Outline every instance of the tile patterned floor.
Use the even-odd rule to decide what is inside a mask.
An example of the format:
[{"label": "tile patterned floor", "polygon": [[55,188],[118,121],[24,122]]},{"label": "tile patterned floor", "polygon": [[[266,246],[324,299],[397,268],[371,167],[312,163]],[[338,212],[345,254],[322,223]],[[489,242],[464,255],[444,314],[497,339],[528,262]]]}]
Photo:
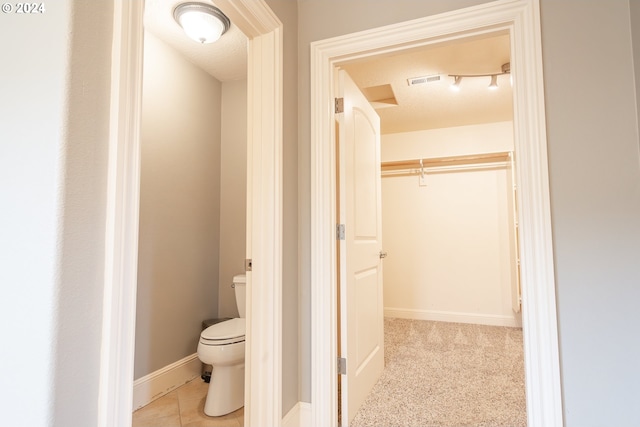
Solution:
[{"label": "tile patterned floor", "polygon": [[210,417],[204,414],[204,404],[209,384],[203,382],[200,378],[197,378],[138,410],[133,412],[132,421],[133,427],[244,427],[244,408],[220,417]]}]

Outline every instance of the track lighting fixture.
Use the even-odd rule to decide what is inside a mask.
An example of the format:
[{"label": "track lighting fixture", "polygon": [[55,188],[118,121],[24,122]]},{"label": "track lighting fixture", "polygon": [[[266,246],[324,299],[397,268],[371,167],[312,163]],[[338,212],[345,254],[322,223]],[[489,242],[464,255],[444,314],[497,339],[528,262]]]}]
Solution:
[{"label": "track lighting fixture", "polygon": [[497,79],[498,75],[510,74],[510,63],[502,64],[501,72],[497,73],[487,74],[469,74],[465,75],[459,74],[450,74],[449,76],[454,78],[454,81],[451,86],[452,89],[457,91],[460,90],[460,84],[463,78],[483,78],[490,77],[490,83],[488,87],[489,89],[494,90],[498,88]]}]

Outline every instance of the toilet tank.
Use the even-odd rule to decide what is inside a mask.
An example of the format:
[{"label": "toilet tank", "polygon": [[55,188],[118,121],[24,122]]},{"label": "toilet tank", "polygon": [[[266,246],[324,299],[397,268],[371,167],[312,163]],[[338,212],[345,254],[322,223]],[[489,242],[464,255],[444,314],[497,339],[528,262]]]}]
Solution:
[{"label": "toilet tank", "polygon": [[240,274],[233,277],[233,283],[235,291],[236,303],[238,310],[240,319],[246,317],[246,274]]}]

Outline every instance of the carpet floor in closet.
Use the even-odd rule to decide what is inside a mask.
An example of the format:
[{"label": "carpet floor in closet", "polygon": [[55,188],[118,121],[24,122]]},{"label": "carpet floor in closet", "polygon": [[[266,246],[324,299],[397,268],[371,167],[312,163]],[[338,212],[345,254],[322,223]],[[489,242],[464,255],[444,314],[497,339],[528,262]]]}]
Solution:
[{"label": "carpet floor in closet", "polygon": [[353,427],[525,427],[527,423],[524,375],[524,363],[522,329],[517,328],[390,318],[385,318],[385,370],[349,426]]}]

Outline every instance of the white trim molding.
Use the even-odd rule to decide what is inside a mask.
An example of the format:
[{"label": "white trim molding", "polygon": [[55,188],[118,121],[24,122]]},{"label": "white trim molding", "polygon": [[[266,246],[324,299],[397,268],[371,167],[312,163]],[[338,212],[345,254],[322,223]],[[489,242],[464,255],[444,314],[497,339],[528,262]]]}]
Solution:
[{"label": "white trim molding", "polygon": [[169,393],[179,387],[200,376],[202,369],[202,362],[199,360],[197,352],[178,361],[134,381],[133,386],[133,409],[134,411]]},{"label": "white trim molding", "polygon": [[247,362],[249,366],[245,389],[250,400],[250,409],[245,405],[245,426],[278,425],[282,417],[281,399],[282,381],[282,166],[282,70],[277,58],[282,58],[282,38],[280,29],[276,29],[271,33],[252,40],[249,53],[249,65],[248,94],[254,100],[249,107],[248,154],[248,199],[247,224],[251,242],[247,242],[247,258],[252,260],[252,271],[247,272],[247,310],[252,319],[247,324]]},{"label": "white trim molding", "polygon": [[521,325],[515,314],[510,316],[505,315],[444,311],[411,309],[403,308],[384,307],[384,313],[385,317],[394,318],[420,320],[436,321],[485,325],[493,326],[520,327]]},{"label": "white trim molding", "polygon": [[[216,5],[247,35],[249,56],[248,67],[248,203],[247,258],[253,259],[253,271],[247,275],[247,319],[245,369],[245,425],[278,425],[282,422],[281,369],[282,279],[282,147],[283,73],[282,24],[263,0],[216,0]],[[110,151],[108,185],[107,232],[105,254],[104,312],[100,377],[100,396],[97,425],[101,427],[126,427],[131,425],[137,273],[137,246],[140,169],[139,165],[143,45],[143,1],[115,0],[114,13]]]},{"label": "white trim molding", "polygon": [[247,273],[247,318],[245,372],[245,403],[244,420],[246,426],[261,425],[279,425],[282,419],[282,207],[283,47],[282,24],[268,6],[264,0],[216,0],[216,5],[248,36],[248,76],[247,205],[247,227],[246,258],[252,260],[252,270]]},{"label": "white trim molding", "polygon": [[521,274],[523,293],[523,324],[528,426],[533,427],[561,427],[563,423],[551,229],[544,107],[539,6],[538,0],[499,0],[495,2],[311,43],[311,232],[312,370],[311,425],[317,427],[337,426],[337,314],[336,283],[337,262],[334,230],[336,219],[334,118],[331,107],[335,67],[352,60],[460,39],[471,36],[507,30],[510,34],[514,101],[514,130],[517,174],[516,180],[520,193],[518,204],[520,231]]},{"label": "white trim molding", "polygon": [[100,387],[97,426],[102,427],[131,425],[133,366],[134,362],[136,293],[137,282],[140,152],[140,132],[142,85],[143,41],[143,2],[132,2],[128,0],[116,0],[114,4],[112,58],[110,128],[105,246],[105,260],[102,335],[100,370]]}]

